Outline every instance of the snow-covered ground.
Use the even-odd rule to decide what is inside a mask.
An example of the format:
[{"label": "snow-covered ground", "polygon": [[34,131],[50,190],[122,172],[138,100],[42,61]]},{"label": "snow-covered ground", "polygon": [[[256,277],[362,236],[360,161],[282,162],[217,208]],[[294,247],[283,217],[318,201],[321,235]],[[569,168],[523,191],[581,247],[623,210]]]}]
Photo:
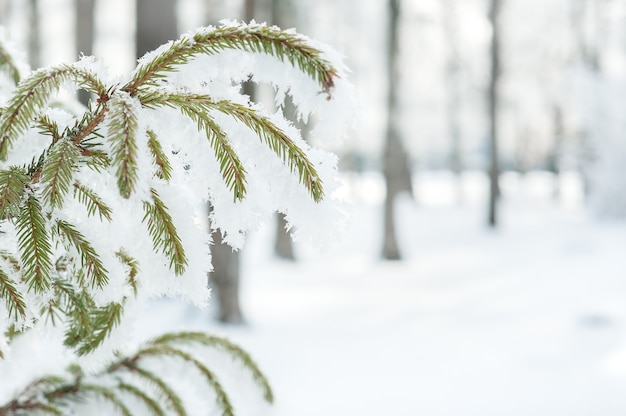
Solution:
[{"label": "snow-covered ground", "polygon": [[386,262],[379,259],[381,231],[381,182],[376,175],[349,181],[353,186],[348,194],[354,202],[352,224],[336,247],[321,255],[298,245],[299,262],[291,263],[272,258],[272,224],[251,235],[243,253],[243,303],[249,324],[236,328],[220,326],[211,320],[210,314],[167,302],[157,302],[150,311],[144,331],[163,330],[166,325],[206,329],[228,336],[251,352],[267,374],[275,390],[276,404],[264,407],[256,390],[247,387],[245,373],[233,387],[240,416],[257,415],[294,416],[322,415],[459,416],[624,416],[626,409],[626,221],[599,222],[584,209],[580,188],[574,176],[563,177],[560,200],[554,200],[551,177],[541,174],[504,177],[501,227],[496,231],[485,228],[485,180],[481,174],[466,174],[460,199],[448,174],[424,174],[417,176],[417,204],[404,198],[399,205],[400,233],[405,262]]}]

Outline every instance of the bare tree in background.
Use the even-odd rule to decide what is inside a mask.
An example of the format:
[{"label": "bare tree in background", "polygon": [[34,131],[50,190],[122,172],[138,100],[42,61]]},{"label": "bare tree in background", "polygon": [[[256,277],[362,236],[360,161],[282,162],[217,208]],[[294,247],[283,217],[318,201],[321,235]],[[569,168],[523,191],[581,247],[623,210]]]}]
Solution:
[{"label": "bare tree in background", "polygon": [[396,219],[394,213],[395,200],[398,194],[405,192],[412,193],[411,175],[407,155],[402,141],[400,137],[398,122],[399,112],[398,82],[399,78],[398,69],[399,32],[400,0],[389,0],[388,79],[388,117],[386,139],[383,158],[383,170],[386,187],[386,196],[384,204],[384,224],[382,257],[389,260],[397,260],[401,258],[396,232]]},{"label": "bare tree in background", "polygon": [[[95,0],[75,0],[76,24],[75,30],[76,48],[76,56],[84,55],[89,56],[93,54],[93,52],[95,17],[94,12]],[[80,102],[86,105],[88,102],[90,97],[89,93],[83,90],[78,90],[78,97]]]},{"label": "bare tree in background", "polygon": [[450,143],[450,151],[448,163],[451,169],[457,177],[457,198],[460,200],[462,196],[461,181],[460,175],[461,175],[463,168],[461,143],[460,112],[461,99],[460,86],[460,65],[459,42],[457,30],[458,21],[457,16],[456,0],[442,0],[443,16],[443,24],[448,52],[446,70],[446,112],[448,120],[448,127]]},{"label": "bare tree in background", "polygon": [[136,0],[136,56],[140,57],[164,43],[178,37],[176,6],[176,0]]},{"label": "bare tree in background", "polygon": [[[288,260],[295,260],[293,244],[291,237],[287,231],[287,221],[284,214],[278,213],[276,216],[276,225],[274,252],[278,257]],[[295,5],[293,0],[271,0],[271,7],[272,23],[284,29],[287,29],[296,26],[296,14]],[[296,119],[295,107],[288,96],[284,105],[284,113],[289,120],[295,123]],[[303,133],[303,136],[306,132],[306,126],[298,126]]]},{"label": "bare tree in background", "polygon": [[28,43],[28,57],[30,65],[34,68],[39,68],[41,65],[41,22],[39,12],[39,0],[29,0],[28,15],[29,24]]},{"label": "bare tree in background", "polygon": [[[216,294],[218,310],[218,315],[217,317],[220,322],[232,324],[239,324],[243,322],[244,318],[241,307],[240,296],[240,253],[234,250],[227,244],[223,242],[221,232],[218,230],[212,233],[213,241],[211,249],[213,269],[209,276],[210,285],[214,288]],[[255,0],[245,0],[243,13],[245,22],[253,19],[255,15]],[[252,101],[255,95],[254,86],[250,81],[243,85],[245,95],[246,93]],[[207,22],[211,21],[211,14],[210,5],[207,4],[207,14],[206,18]]]},{"label": "bare tree in background", "polygon": [[490,51],[490,80],[488,90],[489,143],[490,156],[489,161],[489,183],[488,224],[491,228],[497,226],[497,202],[499,198],[499,185],[498,183],[500,171],[499,166],[498,143],[498,84],[500,76],[500,18],[501,0],[490,0],[489,11],[489,18],[492,28],[492,37]]}]

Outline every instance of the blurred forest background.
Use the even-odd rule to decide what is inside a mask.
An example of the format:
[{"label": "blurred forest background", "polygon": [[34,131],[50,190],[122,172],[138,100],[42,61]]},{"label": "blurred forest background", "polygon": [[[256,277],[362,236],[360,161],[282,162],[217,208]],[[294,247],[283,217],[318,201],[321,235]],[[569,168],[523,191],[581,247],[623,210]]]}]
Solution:
[{"label": "blurred forest background", "polygon": [[[353,218],[343,245],[322,257],[287,239],[281,217],[253,236],[240,254],[215,244],[212,284],[216,289],[219,321],[250,326],[221,327],[257,356],[278,391],[277,414],[499,415],[618,416],[626,411],[626,284],[623,248],[626,243],[626,29],[626,1],[615,0],[0,0],[0,22],[34,67],[76,60],[81,53],[98,57],[114,74],[127,75],[139,56],[182,32],[226,18],[274,23],[328,43],[344,55],[355,87],[359,118],[346,141],[329,149],[339,154],[346,201],[352,204]],[[189,311],[173,312],[160,304],[148,319],[162,323],[175,316],[189,323]],[[246,93],[258,101],[273,102],[267,87],[246,85]],[[206,314],[194,322],[205,328]],[[239,274],[244,274],[245,285],[239,289]]]},{"label": "blurred forest background", "polygon": [[[341,169],[347,179],[347,196],[360,192],[384,199],[381,253],[384,259],[401,260],[394,203],[398,194],[409,193],[419,205],[426,191],[419,186],[420,174],[436,172],[449,174],[456,203],[464,202],[463,178],[469,172],[484,172],[488,178],[485,221],[491,228],[499,224],[498,201],[508,195],[501,188],[503,174],[514,173],[520,177],[533,172],[545,172],[554,200],[578,198],[600,215],[626,216],[626,183],[622,178],[626,164],[625,118],[622,113],[626,67],[626,3],[620,0],[375,0],[356,2],[349,0],[106,0],[0,0],[0,21],[34,68],[77,59],[81,54],[98,56],[114,73],[127,74],[141,55],[183,32],[224,18],[261,21],[293,29],[332,45],[344,55],[356,88],[359,115],[349,139],[329,150],[339,153]],[[220,235],[216,234],[214,281],[219,290],[222,322],[240,322],[243,318],[237,301],[239,266],[238,254],[219,247]],[[283,230],[286,224],[281,218],[277,224],[276,254],[286,259],[295,259],[292,245]],[[384,184],[359,191],[358,177],[380,174]],[[271,92],[248,84],[246,94],[271,104]],[[284,112],[294,111],[285,103]]]}]

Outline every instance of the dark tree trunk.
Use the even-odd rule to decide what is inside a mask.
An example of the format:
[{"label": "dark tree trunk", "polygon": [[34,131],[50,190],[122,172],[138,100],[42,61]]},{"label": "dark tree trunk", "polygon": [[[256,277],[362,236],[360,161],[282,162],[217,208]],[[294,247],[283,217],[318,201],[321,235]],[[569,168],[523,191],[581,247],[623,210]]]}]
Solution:
[{"label": "dark tree trunk", "polygon": [[223,243],[220,232],[217,231],[213,233],[213,244],[211,248],[213,271],[209,276],[209,285],[215,289],[218,306],[218,320],[224,323],[237,324],[243,322],[243,316],[241,309],[239,298],[240,290],[239,286],[240,278],[240,263],[239,252],[235,252],[229,245]]},{"label": "dark tree trunk", "polygon": [[549,156],[548,169],[553,173],[554,179],[554,186],[553,195],[555,199],[559,198],[561,193],[560,184],[560,175],[561,171],[560,166],[560,160],[563,146],[564,136],[564,129],[562,111],[560,105],[554,105],[553,110],[553,145],[551,153]]},{"label": "dark tree trunk", "polygon": [[[244,316],[242,312],[240,301],[240,252],[231,250],[233,249],[223,242],[219,230],[213,233],[213,244],[211,248],[213,270],[209,275],[209,284],[215,291],[218,307],[217,318],[221,323],[236,324],[240,324],[244,322]],[[246,0],[244,4],[244,20],[249,21],[254,18],[255,4],[254,0]],[[247,95],[253,100],[255,93],[253,83],[245,83],[243,87],[243,93]],[[209,8],[206,18],[207,22],[213,21]]]},{"label": "dark tree trunk", "polygon": [[458,175],[462,172],[461,143],[461,134],[459,118],[460,106],[460,87],[459,82],[460,62],[458,44],[456,8],[453,0],[443,0],[442,4],[444,8],[444,26],[447,44],[448,45],[447,80],[446,84],[447,90],[446,110],[448,118],[448,127],[450,139],[450,146],[449,165],[452,171]]},{"label": "dark tree trunk", "polygon": [[489,164],[489,182],[488,225],[494,228],[497,224],[497,205],[499,194],[499,185],[498,183],[500,171],[499,167],[498,144],[498,83],[500,75],[500,51],[499,16],[501,5],[501,0],[490,0],[489,18],[492,26],[492,38],[490,52],[490,81],[488,91],[489,140],[490,157]]},{"label": "dark tree trunk", "polygon": [[29,26],[28,49],[28,57],[30,65],[35,69],[39,68],[41,65],[41,24],[39,12],[39,0],[29,0]]},{"label": "dark tree trunk", "polygon": [[389,0],[389,6],[390,18],[389,23],[388,64],[388,119],[385,148],[383,158],[383,170],[386,187],[386,197],[384,205],[384,222],[382,255],[384,259],[393,260],[399,260],[401,256],[396,233],[396,221],[394,210],[396,196],[402,192],[412,193],[411,176],[407,155],[398,131],[397,123],[399,106],[398,93],[398,72],[397,68],[398,52],[398,22],[400,14],[399,0]]},{"label": "dark tree trunk", "polygon": [[[94,33],[95,18],[94,11],[94,0],[75,0],[76,16],[76,55],[78,56],[82,55],[89,56],[93,54]],[[90,94],[83,90],[79,90],[78,95],[79,101],[86,106],[90,98]]]},{"label": "dark tree trunk", "polygon": [[[294,248],[292,239],[286,230],[288,224],[283,213],[277,213],[274,252],[277,257],[287,260],[295,260]],[[296,19],[295,5],[293,0],[271,0],[271,6],[272,24],[276,25],[284,29],[295,27],[297,18]],[[307,126],[302,123],[296,123],[296,110],[292,101],[288,97],[283,106],[285,117],[296,124],[305,136]]]},{"label": "dark tree trunk", "polygon": [[153,50],[167,41],[176,39],[178,35],[176,16],[176,0],[136,0],[136,56],[141,58],[145,53]]}]

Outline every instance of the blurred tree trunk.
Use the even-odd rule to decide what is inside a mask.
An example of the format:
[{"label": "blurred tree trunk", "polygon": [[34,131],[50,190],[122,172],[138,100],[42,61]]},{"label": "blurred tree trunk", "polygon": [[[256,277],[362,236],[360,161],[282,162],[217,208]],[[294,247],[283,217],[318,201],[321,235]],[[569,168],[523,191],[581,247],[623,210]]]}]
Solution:
[{"label": "blurred tree trunk", "polygon": [[458,23],[455,0],[442,0],[444,26],[446,41],[448,49],[446,86],[447,90],[446,111],[448,119],[448,127],[450,142],[449,167],[455,174],[457,178],[457,200],[462,198],[461,175],[463,168],[462,164],[461,133],[459,117],[461,101],[460,90],[460,59],[459,55],[457,27]]},{"label": "blurred tree trunk", "polygon": [[492,36],[490,52],[490,80],[488,90],[489,141],[490,156],[489,177],[489,188],[488,223],[491,228],[497,226],[497,202],[499,198],[499,185],[498,183],[500,171],[499,166],[498,143],[498,83],[500,76],[500,24],[499,17],[501,5],[501,0],[490,0],[489,17],[492,28]]},{"label": "blurred tree trunk", "polygon": [[[75,32],[76,40],[76,55],[77,57],[81,55],[89,56],[93,54],[93,50],[95,23],[95,17],[94,12],[95,0],[75,0],[76,24]],[[83,90],[78,90],[78,95],[79,101],[86,106],[90,98],[90,94]]]},{"label": "blurred tree trunk", "polygon": [[564,128],[562,110],[560,105],[556,104],[553,107],[553,145],[551,153],[549,156],[548,165],[548,170],[553,173],[554,183],[553,195],[555,199],[559,198],[561,193],[560,184],[560,175],[561,171],[560,166],[560,162],[564,139]]},{"label": "blurred tree trunk", "polygon": [[29,62],[33,69],[38,69],[41,65],[41,23],[39,13],[39,0],[29,0],[29,6],[28,10],[29,16],[28,50],[28,56]]},{"label": "blurred tree trunk", "polygon": [[[602,19],[602,0],[573,0],[571,20],[573,36],[575,40],[577,58],[592,76],[598,80],[602,73],[601,52],[601,34],[603,24]],[[593,142],[593,126],[585,126],[578,133],[580,153],[579,160],[579,167],[584,194],[587,198],[591,191],[590,169],[595,157]],[[593,109],[595,118],[601,110],[601,99],[597,90],[594,93],[594,102]]]},{"label": "blurred tree trunk", "polygon": [[4,25],[7,25],[11,10],[11,1],[9,0],[0,0],[0,23]]},{"label": "blurred tree trunk", "polygon": [[[287,260],[295,261],[293,242],[287,230],[288,224],[284,214],[277,212],[276,219],[276,224],[274,252],[277,257]],[[287,29],[296,26],[296,18],[295,5],[293,0],[271,0],[271,6],[272,24],[276,25],[284,29]],[[287,119],[297,124],[296,109],[291,100],[287,98],[283,107],[283,111]],[[306,126],[302,125],[297,126],[301,129],[304,137]]]},{"label": "blurred tree trunk", "polygon": [[168,41],[178,38],[176,4],[176,0],[136,0],[136,55],[138,58]]},{"label": "blurred tree trunk", "polygon": [[389,0],[388,57],[388,115],[386,139],[383,158],[383,171],[386,187],[386,196],[384,204],[384,222],[382,255],[384,259],[393,260],[400,260],[401,256],[396,233],[396,220],[394,212],[395,200],[398,194],[405,192],[412,193],[411,176],[407,155],[400,137],[398,122],[399,114],[398,83],[399,79],[398,68],[399,31],[398,24],[400,13],[400,0]]},{"label": "blurred tree trunk", "polygon": [[[222,237],[220,231],[216,231],[212,233],[213,241],[211,248],[213,270],[209,275],[209,285],[213,287],[216,293],[218,310],[218,315],[217,317],[220,322],[232,324],[240,324],[244,322],[244,318],[241,307],[240,298],[240,253],[222,241]],[[255,0],[245,0],[243,13],[245,22],[254,19],[255,7]],[[253,84],[248,82],[243,85],[243,93],[247,95],[253,100],[255,93]],[[205,20],[208,22],[212,21],[210,4],[207,4],[207,13]]]},{"label": "blurred tree trunk", "polygon": [[447,67],[447,104],[448,126],[451,141],[450,150],[449,163],[452,170],[455,174],[460,174],[462,170],[460,124],[459,120],[460,104],[461,100],[460,95],[459,75],[460,69],[460,62],[458,46],[457,21],[455,0],[442,0],[442,4],[444,8],[444,26],[448,50]]}]

